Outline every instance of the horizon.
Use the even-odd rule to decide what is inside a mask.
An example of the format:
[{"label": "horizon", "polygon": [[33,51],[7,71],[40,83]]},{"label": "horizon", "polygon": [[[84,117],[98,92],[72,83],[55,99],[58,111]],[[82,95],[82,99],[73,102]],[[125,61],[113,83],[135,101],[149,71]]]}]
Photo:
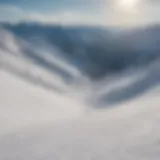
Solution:
[{"label": "horizon", "polygon": [[44,1],[40,0],[29,0],[25,1],[13,0],[0,0],[0,22],[18,23],[23,22],[29,23],[32,22],[38,22],[44,24],[48,24],[71,25],[89,25],[93,26],[96,25],[100,26],[127,27],[134,27],[147,25],[156,23],[160,23],[160,3],[156,0],[99,0],[101,1],[95,0],[48,0]]},{"label": "horizon", "polygon": [[0,21],[0,26],[6,25],[15,26],[25,25],[34,26],[39,25],[37,26],[46,27],[44,26],[49,27],[56,27],[54,26],[65,28],[93,28],[110,29],[120,29],[124,30],[127,29],[125,30],[132,29],[142,29],[147,28],[160,27],[160,23],[156,22],[158,23],[153,23],[143,24],[135,26],[125,26],[109,25],[93,24],[62,24],[54,22],[55,23],[43,23],[39,21],[22,21],[14,23],[10,22]]}]

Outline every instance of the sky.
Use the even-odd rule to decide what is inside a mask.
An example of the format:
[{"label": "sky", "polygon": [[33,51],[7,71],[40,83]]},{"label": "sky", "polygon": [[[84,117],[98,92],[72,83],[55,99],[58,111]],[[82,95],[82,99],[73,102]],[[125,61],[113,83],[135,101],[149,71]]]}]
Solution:
[{"label": "sky", "polygon": [[15,23],[23,21],[36,21],[44,23],[57,23],[63,25],[79,25],[79,24],[83,25],[87,24],[88,25],[100,25],[123,26],[130,26],[143,25],[153,23],[160,23],[160,0],[0,0],[0,22],[8,22]]}]

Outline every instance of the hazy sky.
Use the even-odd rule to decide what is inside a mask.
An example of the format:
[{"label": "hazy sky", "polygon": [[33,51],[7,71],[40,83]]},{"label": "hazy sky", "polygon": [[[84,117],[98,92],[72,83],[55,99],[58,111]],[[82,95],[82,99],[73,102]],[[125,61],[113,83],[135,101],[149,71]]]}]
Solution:
[{"label": "hazy sky", "polygon": [[150,23],[160,23],[160,0],[0,0],[0,21],[14,22],[25,21],[39,21],[45,23],[50,23],[71,24],[85,24],[106,25],[127,26],[142,25]]}]

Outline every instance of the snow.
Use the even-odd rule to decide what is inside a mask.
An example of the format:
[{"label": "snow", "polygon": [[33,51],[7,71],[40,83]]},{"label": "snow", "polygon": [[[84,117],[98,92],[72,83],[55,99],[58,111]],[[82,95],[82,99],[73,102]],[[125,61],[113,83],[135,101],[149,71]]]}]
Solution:
[{"label": "snow", "polygon": [[[159,72],[160,66],[159,59],[151,63],[148,67],[126,70],[125,72],[114,75],[95,82],[91,81],[78,70],[63,59],[62,54],[58,58],[58,53],[52,54],[47,50],[35,47],[18,40],[7,32],[1,31],[0,35],[4,38],[0,40],[0,160],[109,160],[160,160],[160,131],[159,127],[160,121],[160,76]],[[33,51],[36,57],[39,52],[39,58],[43,58],[47,64],[53,64],[52,70],[29,59],[22,50],[22,46],[24,45]],[[73,77],[66,82],[68,77],[66,75]],[[100,106],[102,101],[103,107]],[[94,105],[96,102],[96,108]]]},{"label": "snow", "polygon": [[27,83],[27,82],[12,75],[3,70],[0,70],[0,80],[1,78],[0,85],[0,100],[1,104],[0,113],[0,133],[2,133],[6,131],[14,130],[20,127],[24,127],[26,125],[30,125],[48,123],[67,118],[71,118],[75,116],[78,116],[80,111],[80,107],[78,107],[78,103],[72,98],[72,99],[68,96],[60,95],[59,93],[48,90],[48,91],[41,88],[41,86]]},{"label": "snow", "polygon": [[0,71],[0,103],[1,101],[0,110],[0,159],[17,160],[33,160],[37,159],[56,160],[88,160],[99,159],[103,160],[110,159],[115,160],[120,159],[129,160],[159,160],[160,154],[160,132],[159,128],[160,118],[160,98],[159,100],[160,90],[159,88],[152,89],[149,93],[134,100],[125,103],[111,109],[97,110],[93,110],[86,114],[84,109],[86,106],[80,101],[74,97],[57,93],[29,83],[2,69]]}]

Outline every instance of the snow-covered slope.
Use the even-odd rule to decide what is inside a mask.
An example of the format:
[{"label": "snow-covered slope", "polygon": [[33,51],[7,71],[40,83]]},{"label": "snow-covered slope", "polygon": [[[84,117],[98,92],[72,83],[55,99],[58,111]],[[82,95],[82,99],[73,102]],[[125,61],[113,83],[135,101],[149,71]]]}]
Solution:
[{"label": "snow-covered slope", "polygon": [[0,85],[0,100],[1,104],[0,111],[0,159],[17,160],[33,160],[37,159],[58,160],[84,160],[99,159],[103,160],[110,159],[115,160],[119,159],[144,160],[159,160],[160,154],[160,145],[159,141],[160,137],[160,132],[159,128],[160,118],[159,114],[160,110],[159,105],[160,107],[160,88],[153,89],[144,96],[123,104],[119,105],[114,109],[98,111],[99,110],[85,110],[86,106],[78,100],[66,95],[62,95],[45,90],[40,87],[29,84],[1,70],[0,75],[1,80]]},{"label": "snow-covered slope", "polygon": [[[159,127],[160,119],[160,74],[159,29],[153,28],[148,31],[142,30],[125,32],[111,35],[105,30],[95,28],[61,29],[51,26],[47,27],[27,25],[4,27],[0,28],[0,160],[71,160],[104,160],[108,159],[115,160],[119,159],[128,160],[159,160],[160,156],[160,131]],[[73,46],[74,50],[70,50]]]},{"label": "snow-covered slope", "polygon": [[[27,24],[23,24],[12,25],[2,24],[1,27],[8,33],[15,37],[16,43],[20,43],[21,49],[26,57],[30,59],[48,69],[53,69],[53,67],[41,57],[47,57],[45,53],[49,51],[50,55],[57,55],[64,59],[71,65],[79,70],[84,74],[90,78],[95,79],[126,69],[130,67],[142,66],[146,65],[156,59],[160,56],[160,26],[158,25],[139,29],[129,30],[117,33],[116,31],[112,31],[112,29],[107,29],[95,27],[71,27],[51,26],[36,24]],[[24,41],[28,45],[24,45]]]},{"label": "snow-covered slope", "polygon": [[8,132],[22,128],[26,126],[34,125],[34,124],[38,125],[42,125],[44,123],[48,123],[52,122],[69,118],[70,119],[72,119],[72,117],[76,117],[78,116],[81,109],[82,108],[77,106],[81,105],[77,102],[77,100],[72,97],[66,95],[59,92],[48,90],[40,86],[42,85],[28,83],[28,82],[21,79],[14,75],[9,73],[2,69],[0,71],[0,80],[1,78],[0,87],[0,100],[1,104],[0,113],[0,134],[4,133],[7,131]]}]

